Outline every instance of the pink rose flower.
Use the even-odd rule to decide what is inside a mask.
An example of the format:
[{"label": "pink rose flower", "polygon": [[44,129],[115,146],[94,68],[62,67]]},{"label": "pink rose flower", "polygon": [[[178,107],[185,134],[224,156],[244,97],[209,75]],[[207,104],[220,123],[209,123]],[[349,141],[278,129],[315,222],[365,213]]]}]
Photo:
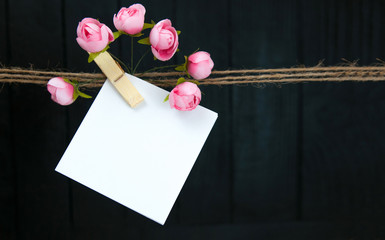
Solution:
[{"label": "pink rose flower", "polygon": [[187,68],[188,72],[194,79],[199,80],[206,78],[211,74],[211,71],[214,65],[209,53],[203,51],[199,51],[189,56],[188,59]]},{"label": "pink rose flower", "polygon": [[101,23],[97,20],[92,18],[85,18],[78,24],[77,31],[77,37],[76,39],[81,48],[83,48],[85,51],[93,53],[102,51],[110,42],[114,41],[114,37],[112,31],[106,25]]},{"label": "pink rose flower", "polygon": [[63,78],[59,77],[57,77],[49,80],[47,84],[47,89],[51,95],[51,99],[55,102],[61,105],[68,105],[74,102],[75,100],[73,96],[74,94],[74,86],[69,83],[65,82]]},{"label": "pink rose flower", "polygon": [[133,35],[138,33],[142,31],[144,23],[144,16],[146,11],[143,5],[139,4],[134,4],[129,7],[130,8],[124,8],[126,7],[121,8],[117,15],[115,13],[113,20],[115,26],[117,30],[123,31],[129,34]]},{"label": "pink rose flower", "polygon": [[183,82],[175,87],[170,93],[169,96],[169,103],[171,107],[181,111],[190,111],[196,108],[199,104],[201,100],[201,92],[197,85],[193,83],[189,82]]},{"label": "pink rose flower", "polygon": [[156,58],[162,61],[166,61],[172,58],[177,50],[179,42],[178,41],[178,36],[177,32],[173,26],[172,28],[171,22],[168,18],[157,23],[152,29],[150,33],[149,39],[151,44],[151,48],[152,52]]}]

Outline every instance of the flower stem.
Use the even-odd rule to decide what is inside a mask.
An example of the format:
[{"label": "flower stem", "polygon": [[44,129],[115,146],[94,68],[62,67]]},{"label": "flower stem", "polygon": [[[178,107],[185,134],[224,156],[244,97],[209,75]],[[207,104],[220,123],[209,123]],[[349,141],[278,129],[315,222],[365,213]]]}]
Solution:
[{"label": "flower stem", "polygon": [[142,73],[145,73],[155,71],[161,69],[170,68],[180,66],[178,65],[166,65],[168,66],[155,67],[144,72]]},{"label": "flower stem", "polygon": [[123,63],[125,62],[123,62],[118,58],[116,56],[109,52],[112,57],[118,62],[119,62],[120,66],[121,64],[125,70],[126,71],[129,73],[132,71],[127,67],[127,65]]},{"label": "flower stem", "polygon": [[135,70],[133,68],[133,53],[134,55],[133,51],[134,37],[131,36],[131,68],[132,72],[130,73],[134,74]]},{"label": "flower stem", "polygon": [[135,74],[137,68],[143,59],[150,51],[150,49],[148,49],[141,57],[135,67],[132,74]]}]

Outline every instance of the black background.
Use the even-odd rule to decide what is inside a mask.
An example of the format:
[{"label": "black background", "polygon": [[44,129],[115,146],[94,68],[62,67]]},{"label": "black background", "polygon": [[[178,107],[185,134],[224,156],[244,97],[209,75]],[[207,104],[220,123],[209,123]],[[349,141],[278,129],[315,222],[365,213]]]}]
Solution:
[{"label": "black background", "polygon": [[[54,171],[55,167],[93,100],[80,99],[70,107],[62,107],[51,101],[49,94],[44,87],[28,85],[3,85],[0,96],[0,239],[385,239],[385,145],[383,137],[385,133],[385,83],[318,83],[254,86],[201,87],[205,94],[201,104],[219,113],[219,118],[206,143],[164,226],[159,225]],[[229,69],[290,67],[302,64],[313,66],[323,59],[326,65],[340,64],[343,58],[364,65],[376,62],[376,57],[385,60],[385,0],[339,0],[315,1],[303,0],[181,1],[171,0],[155,1],[141,1],[147,10],[146,21],[170,18],[176,28],[182,31],[180,38],[180,52],[172,63],[183,61],[183,54],[187,55],[198,48],[210,52],[218,70]],[[70,71],[100,72],[94,63],[87,64],[87,55],[75,42],[77,23],[84,17],[94,17],[107,24],[113,31],[112,16],[123,6],[130,6],[133,2],[118,0],[106,1],[84,0],[0,0],[0,62],[8,66],[33,67],[43,69],[61,68]],[[129,41],[119,39],[113,46],[111,51],[125,60],[129,58]],[[150,54],[143,67],[152,68],[153,61]],[[140,46],[135,52],[136,57],[146,49]],[[98,89],[86,92],[96,97]]]}]

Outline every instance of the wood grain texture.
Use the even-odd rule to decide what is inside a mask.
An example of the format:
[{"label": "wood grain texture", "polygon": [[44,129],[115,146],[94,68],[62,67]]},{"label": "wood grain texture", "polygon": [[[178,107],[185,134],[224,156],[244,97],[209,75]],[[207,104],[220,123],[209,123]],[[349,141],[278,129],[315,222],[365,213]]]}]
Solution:
[{"label": "wood grain texture", "polygon": [[[385,106],[385,100],[383,96],[385,85],[380,83],[361,84],[357,83],[345,83],[343,84],[314,84],[304,85],[303,126],[304,137],[303,166],[303,215],[305,220],[341,220],[346,221],[383,220],[383,208],[385,200],[385,179],[380,169],[385,168],[384,162],[385,152],[381,138],[385,132],[384,115],[380,113]],[[378,23],[374,24],[372,16],[378,16],[382,3],[378,1],[337,1],[328,1],[313,3],[306,1],[302,1],[303,21],[303,43],[308,46],[315,46],[311,54],[304,55],[305,64],[310,64],[317,56],[325,56],[329,64],[339,63],[341,57],[346,56],[363,59],[361,63],[366,64],[384,56],[383,47],[379,43],[375,46],[370,43],[384,40],[384,36],[377,36],[374,41],[372,32],[378,32],[382,28]],[[306,13],[305,9],[314,9]]]},{"label": "wood grain texture", "polygon": [[[70,180],[69,184],[71,192],[69,198],[71,203],[72,229],[72,239],[124,239],[128,236],[135,238],[141,231],[139,227],[142,222],[146,220],[145,218],[104,196],[76,182]],[[114,13],[119,10],[118,5],[118,1],[80,1],[66,0],[65,6],[67,45],[67,68],[71,70],[84,71],[91,71],[101,72],[95,62],[87,63],[88,54],[77,45],[76,40],[76,29],[79,21],[85,17],[90,17],[97,18],[108,26],[114,31],[113,27],[112,18]],[[86,92],[94,98],[92,99],[78,99],[76,103],[68,107],[68,116],[69,120],[68,125],[69,129],[68,136],[68,144],[74,135],[96,96],[98,91],[93,90]],[[113,44],[110,50],[117,55],[119,42]],[[135,229],[129,227],[133,224],[137,224]]]},{"label": "wood grain texture", "polygon": [[[175,0],[158,1],[154,0],[145,0],[140,2],[146,9],[145,22],[150,23],[152,20],[156,22],[167,18],[171,20],[174,26],[178,28],[175,21]],[[135,43],[134,48],[134,67],[141,56],[147,52],[140,65],[137,70],[142,71],[150,69],[158,66],[174,64],[174,60],[172,58],[170,61],[164,62],[157,60],[155,62],[153,56],[150,50],[150,46],[138,44]],[[123,36],[118,39],[120,45],[119,52],[120,59],[130,64],[131,48],[131,37]],[[179,223],[179,203],[176,201],[166,222],[167,226]],[[151,228],[155,225],[152,221],[147,219],[143,222],[142,220],[139,224],[137,221],[135,225],[144,232]],[[125,0],[120,0],[118,10],[122,7],[129,7],[133,2]],[[133,40],[136,41],[149,35],[150,31],[149,29],[143,31],[146,35]],[[134,220],[139,218],[136,213],[130,213],[130,219]]]},{"label": "wood grain texture", "polygon": [[[203,94],[202,97],[201,105],[210,109],[218,113],[218,118],[198,158],[192,171],[185,184],[178,200],[180,208],[180,219],[181,223],[197,224],[220,223],[230,222],[232,217],[232,188],[231,149],[232,145],[231,132],[231,124],[232,115],[230,102],[231,98],[230,93],[231,87],[200,87]],[[180,35],[180,47],[181,51],[177,54],[178,63],[182,64],[184,61],[184,55],[188,56],[198,49],[209,52],[215,64],[214,69],[226,69],[229,63],[229,51],[228,46],[230,39],[226,36],[229,31],[226,20],[229,9],[226,3],[218,5],[214,2],[199,0],[192,2],[177,2],[176,7],[177,14],[175,24],[182,33]],[[199,11],[199,17],[196,15]]]},{"label": "wood grain texture", "polygon": [[[72,204],[71,214],[72,218],[72,238],[77,239],[123,239],[127,238],[140,239],[141,234],[154,224],[152,221],[98,193],[76,182],[70,181],[70,187],[71,193],[69,197]],[[71,70],[86,71],[93,69],[97,72],[101,72],[95,63],[87,64],[87,56],[74,40],[76,36],[75,30],[79,21],[86,16],[90,16],[99,19],[115,31],[112,22],[112,16],[125,4],[118,1],[108,2],[96,1],[82,1],[80,5],[77,1],[67,0],[65,5],[67,41],[67,68]],[[97,90],[91,90],[86,93],[92,95],[94,99],[78,99],[76,104],[69,106],[68,111],[69,123],[68,121],[69,128],[68,139],[72,139],[81,122],[86,114],[97,94]],[[114,55],[123,56],[120,47],[120,39],[111,46],[110,50]]]},{"label": "wood grain texture", "polygon": [[[235,222],[267,221],[271,220],[280,221],[294,220],[297,215],[297,160],[299,155],[298,150],[298,85],[293,85],[249,87],[235,87],[233,93],[233,116],[234,196]],[[296,8],[295,1],[265,1],[258,4],[251,1],[234,1],[231,6],[232,22],[232,59],[235,68],[266,67],[289,67],[295,64],[296,54]]]},{"label": "wood grain texture", "polygon": [[[12,157],[13,153],[12,136],[11,96],[10,87],[7,85],[0,84],[0,107],[1,111],[0,118],[0,191],[0,239],[16,239],[17,235],[16,231],[17,229],[16,214],[17,210],[16,201],[15,166]],[[0,36],[0,62],[4,63],[8,63],[7,48],[9,47],[7,39],[7,25],[8,21],[6,12],[7,8],[7,2],[4,0],[0,0],[0,32],[5,33]]]},{"label": "wood grain texture", "polygon": [[[93,99],[79,99],[72,106],[62,107],[52,102],[44,87],[25,85],[6,85],[0,93],[0,239],[244,239],[385,239],[384,225],[385,179],[383,174],[385,154],[383,139],[385,132],[383,110],[385,106],[383,83],[350,83],[320,84],[310,83],[302,85],[287,85],[235,87],[202,87],[203,96],[202,105],[219,113],[219,117],[165,225],[161,226],[99,194],[55,172],[55,167],[92,103]],[[146,57],[140,70],[159,64],[173,64],[198,48],[210,52],[215,63],[215,69],[239,68],[267,68],[290,67],[298,64],[315,65],[323,58],[327,65],[342,63],[341,57],[351,61],[360,60],[360,65],[373,63],[378,58],[385,60],[385,2],[381,0],[312,1],[300,0],[253,1],[249,0],[206,1],[146,0],[141,2],[147,8],[146,21],[170,18],[177,29],[182,31],[180,38],[180,51],[171,62],[163,63],[153,60],[151,53]],[[87,64],[88,54],[76,44],[76,26],[83,17],[94,17],[105,23],[114,31],[112,16],[122,7],[134,3],[126,0],[103,1],[47,0],[0,0],[0,32],[7,33],[0,35],[0,62],[14,66],[28,67],[31,63],[38,68],[62,68],[72,71],[100,72],[96,64]],[[112,45],[111,52],[128,62],[130,54],[130,39],[122,37]],[[140,46],[134,49],[136,60],[149,46]],[[91,90],[86,93],[96,97],[97,91]]]},{"label": "wood grain texture", "polygon": [[61,30],[61,6],[59,0],[50,1],[46,0],[40,0],[37,5],[35,2],[31,1],[15,0],[17,1],[9,1],[9,14],[10,20],[9,25],[10,29],[9,36],[11,43],[10,47],[12,54],[11,53],[12,58],[10,64],[15,66],[28,67],[31,65],[42,68],[53,68],[60,67],[63,62],[63,54],[61,50],[64,41]]},{"label": "wood grain texture", "polygon": [[96,63],[100,69],[104,74],[107,78],[113,82],[119,80],[124,73],[123,69],[119,66],[108,52],[104,52],[100,54],[94,59],[94,63]]},{"label": "wood grain texture", "polygon": [[0,116],[0,184],[0,239],[16,239],[17,234],[16,233],[17,226],[16,219],[17,208],[16,203],[16,190],[17,190],[15,182],[15,167],[12,156],[13,156],[12,133],[12,124],[10,102],[11,95],[8,86],[0,86],[0,108],[3,112]]},{"label": "wood grain texture", "polygon": [[382,225],[377,222],[366,222],[358,224],[350,223],[314,222],[285,222],[283,223],[256,223],[234,224],[225,224],[194,226],[173,226],[166,229],[159,227],[155,228],[150,231],[146,232],[142,239],[178,239],[193,240],[197,239],[201,240],[222,239],[220,240],[241,239],[266,239],[285,240],[289,239],[302,240],[306,240],[310,239],[315,240],[340,240],[363,239],[383,239],[385,236],[385,232]]},{"label": "wood grain texture", "polygon": [[[54,170],[57,163],[64,151],[65,145],[66,128],[65,119],[65,109],[52,102],[46,88],[23,85],[24,86],[13,86],[11,90],[12,134],[12,143],[14,152],[13,163],[16,169],[14,178],[17,194],[16,205],[17,239],[66,239],[69,231],[68,191],[67,182]],[[9,37],[11,41],[10,49],[12,58],[9,64],[19,66],[28,66],[31,62],[37,67],[43,68],[60,65],[63,59],[60,50],[62,40],[61,29],[60,6],[59,1],[42,1],[37,5],[30,1],[18,0],[9,2]]]}]

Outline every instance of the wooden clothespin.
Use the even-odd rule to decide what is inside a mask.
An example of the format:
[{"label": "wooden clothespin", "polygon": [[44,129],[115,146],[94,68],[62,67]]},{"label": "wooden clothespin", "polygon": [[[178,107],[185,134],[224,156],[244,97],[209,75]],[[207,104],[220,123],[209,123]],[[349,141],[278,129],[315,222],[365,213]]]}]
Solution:
[{"label": "wooden clothespin", "polygon": [[131,107],[134,108],[141,102],[144,100],[140,94],[130,81],[123,70],[121,68],[115,61],[107,51],[106,51],[99,54],[94,60],[95,62],[110,81],[120,94]]}]

